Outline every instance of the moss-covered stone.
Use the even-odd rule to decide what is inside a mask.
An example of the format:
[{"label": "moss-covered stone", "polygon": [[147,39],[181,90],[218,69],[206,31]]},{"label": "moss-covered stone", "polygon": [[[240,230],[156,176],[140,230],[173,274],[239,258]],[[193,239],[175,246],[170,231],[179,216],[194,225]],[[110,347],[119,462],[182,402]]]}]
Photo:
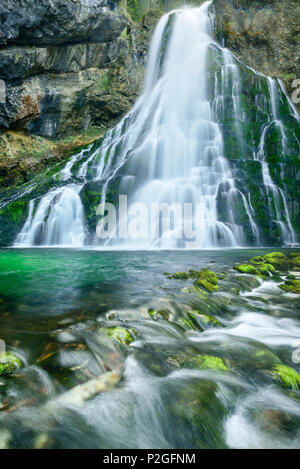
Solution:
[{"label": "moss-covered stone", "polygon": [[253,265],[247,264],[240,264],[242,265],[238,265],[234,266],[234,270],[235,270],[241,273],[252,275],[256,275],[260,276],[261,275],[259,270],[255,267]]},{"label": "moss-covered stone", "polygon": [[271,374],[275,383],[278,384],[284,388],[288,389],[299,390],[300,386],[300,375],[292,368],[288,366],[280,364],[274,366],[272,372],[271,370]]},{"label": "moss-covered stone", "polygon": [[201,370],[205,370],[207,369],[221,371],[229,371],[229,369],[221,358],[213,356],[207,355],[199,355],[195,357],[193,357],[190,361],[190,365]]},{"label": "moss-covered stone", "polygon": [[265,263],[261,263],[263,264],[259,264],[257,267],[260,273],[264,276],[270,276],[270,274],[274,274],[276,271],[275,267],[273,265]]},{"label": "moss-covered stone", "polygon": [[109,340],[112,339],[124,345],[130,345],[135,339],[137,334],[135,330],[131,329],[127,329],[123,327],[119,326],[114,326],[116,327],[111,327],[107,328],[103,327],[99,328],[98,330],[102,337],[106,338],[105,341],[106,342],[108,337]]},{"label": "moss-covered stone", "polygon": [[298,280],[288,280],[283,284],[279,285],[279,288],[286,292],[294,293],[295,294],[300,294],[300,281]]},{"label": "moss-covered stone", "polygon": [[300,254],[298,253],[290,253],[288,257],[292,265],[292,270],[300,270]]},{"label": "moss-covered stone", "polygon": [[197,273],[199,274],[196,281],[194,282],[194,286],[203,288],[206,290],[211,293],[218,291],[218,278],[216,274],[208,269],[205,269]]},{"label": "moss-covered stone", "polygon": [[174,279],[181,280],[185,280],[189,279],[189,274],[186,272],[176,272],[176,273],[172,275],[173,280]]},{"label": "moss-covered stone", "polygon": [[277,270],[286,271],[291,267],[291,263],[287,257],[283,254],[279,252],[273,252],[263,256],[264,262],[266,262],[276,268]]},{"label": "moss-covered stone", "polygon": [[6,353],[0,357],[0,376],[10,374],[14,372],[19,368],[21,368],[22,364],[20,360],[15,356],[14,355],[9,353]]},{"label": "moss-covered stone", "polygon": [[134,340],[136,336],[136,335],[135,331],[126,329],[120,326],[116,327],[108,328],[108,336],[112,338],[125,345],[130,345]]},{"label": "moss-covered stone", "polygon": [[223,326],[221,322],[218,319],[211,315],[201,314],[199,311],[195,310],[189,314],[192,314],[194,321],[195,319],[202,329],[217,328],[222,328]]}]

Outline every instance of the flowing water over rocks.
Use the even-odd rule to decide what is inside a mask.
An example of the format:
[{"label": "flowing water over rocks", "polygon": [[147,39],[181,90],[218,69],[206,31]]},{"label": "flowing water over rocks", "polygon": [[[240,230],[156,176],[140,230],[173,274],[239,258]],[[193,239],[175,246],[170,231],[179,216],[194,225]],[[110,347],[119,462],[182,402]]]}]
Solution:
[{"label": "flowing water over rocks", "polygon": [[[262,270],[262,256],[270,252],[265,250],[189,251],[109,251],[62,249],[0,250],[0,331],[8,352],[19,358],[23,365],[13,373],[0,376],[0,447],[33,448],[300,448],[300,429],[300,322],[299,295],[277,288],[287,277],[300,279],[299,256],[291,257],[295,269],[290,273],[285,270],[265,276],[244,274],[232,268],[243,269],[251,257]],[[199,286],[205,278],[217,285],[212,292],[194,286],[194,278]],[[269,261],[288,269],[290,264],[285,258],[269,257]]]}]

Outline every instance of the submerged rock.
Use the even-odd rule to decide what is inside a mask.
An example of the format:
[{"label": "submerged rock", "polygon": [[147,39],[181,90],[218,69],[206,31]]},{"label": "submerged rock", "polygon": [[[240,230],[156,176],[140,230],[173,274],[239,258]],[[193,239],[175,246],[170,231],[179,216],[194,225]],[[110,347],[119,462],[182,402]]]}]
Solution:
[{"label": "submerged rock", "polygon": [[201,314],[199,311],[195,310],[193,312],[189,314],[198,325],[200,325],[201,329],[205,330],[211,328],[222,328],[223,326],[221,322],[218,319],[211,315]]},{"label": "submerged rock", "polygon": [[229,371],[229,369],[221,358],[213,356],[205,355],[199,355],[197,356],[192,358],[189,363],[192,366],[201,370],[208,370],[225,371]]},{"label": "submerged rock", "polygon": [[133,331],[133,329],[126,329],[122,327],[118,326],[116,327],[111,327],[106,329],[101,327],[101,331],[105,333],[108,337],[115,340],[124,345],[129,345],[133,342],[136,337],[136,331]]},{"label": "submerged rock", "polygon": [[180,390],[176,389],[172,389],[172,398],[169,403],[168,408],[168,412],[170,416],[174,421],[174,427],[176,432],[180,433],[181,439],[178,441],[182,441],[182,434],[184,434],[185,440],[190,445],[189,447],[205,449],[212,448],[226,448],[223,424],[228,411],[220,399],[218,393],[219,389],[216,383],[208,380],[188,380]]}]

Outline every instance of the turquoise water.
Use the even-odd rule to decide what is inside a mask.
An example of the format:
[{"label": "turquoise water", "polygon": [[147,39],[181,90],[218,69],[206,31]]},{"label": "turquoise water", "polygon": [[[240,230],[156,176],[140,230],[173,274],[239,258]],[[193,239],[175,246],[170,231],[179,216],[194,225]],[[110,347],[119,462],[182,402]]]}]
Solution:
[{"label": "turquoise water", "polygon": [[[300,308],[298,295],[284,293],[278,287],[278,280],[258,281],[253,277],[240,275],[232,269],[233,265],[271,251],[266,249],[215,251],[105,251],[54,249],[0,250],[0,339],[4,340],[8,349],[18,354],[25,366],[13,375],[0,378],[0,444],[11,447],[88,448],[169,448],[300,447],[300,393],[295,389],[284,389],[274,382],[270,372],[276,362],[292,367],[300,374],[300,364],[294,361],[292,355],[300,341]],[[219,291],[210,296],[182,291],[192,282],[168,279],[163,273],[206,268],[227,275],[219,281]],[[68,398],[70,388],[81,394],[78,386],[105,373],[117,370],[119,381],[111,384],[108,393],[96,393],[78,405]],[[190,359],[200,354],[221,358],[229,371],[199,370]],[[128,346],[106,338],[105,331],[113,326],[122,326],[129,330],[135,340]],[[219,328],[189,322],[193,308],[220,321]],[[156,311],[163,310],[164,314],[148,315],[151,308]]]}]

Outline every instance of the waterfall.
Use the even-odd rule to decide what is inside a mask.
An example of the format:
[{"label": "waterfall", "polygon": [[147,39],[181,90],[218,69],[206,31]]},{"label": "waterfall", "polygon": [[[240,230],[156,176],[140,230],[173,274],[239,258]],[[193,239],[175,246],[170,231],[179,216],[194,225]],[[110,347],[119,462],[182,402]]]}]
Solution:
[{"label": "waterfall", "polygon": [[257,158],[262,163],[262,169],[263,181],[268,195],[270,207],[273,203],[275,209],[273,215],[275,221],[280,228],[282,235],[282,240],[284,244],[296,244],[296,235],[292,226],[286,199],[285,195],[282,189],[273,182],[270,172],[269,165],[265,160],[264,156],[265,142],[266,134],[271,125],[275,125],[279,129],[282,136],[282,150],[285,151],[286,136],[284,127],[278,115],[278,101],[277,82],[272,78],[268,77],[268,82],[271,106],[271,121],[268,123],[263,131],[258,153]]},{"label": "waterfall", "polygon": [[35,210],[34,201],[30,202],[28,218],[21,232],[16,239],[15,246],[32,246],[36,245],[49,246],[83,246],[85,233],[84,222],[84,214],[81,200],[78,194],[81,187],[72,185],[53,190],[43,197]]},{"label": "waterfall", "polygon": [[[244,136],[247,117],[243,109],[242,96],[243,77],[240,72],[240,64],[230,51],[219,46],[213,38],[214,19],[210,9],[211,2],[206,2],[199,8],[175,10],[163,16],[156,27],[149,54],[143,93],[132,109],[119,124],[108,132],[99,144],[74,155],[59,175],[60,187],[51,190],[39,200],[30,202],[27,220],[16,240],[16,245],[62,245],[81,246],[92,239],[93,244],[98,245],[174,248],[202,248],[235,247],[261,244],[261,230],[250,194],[241,183],[237,171],[226,156],[224,124],[229,114],[233,122],[232,131],[236,137],[236,154],[245,155],[250,147]],[[90,184],[93,184],[93,196],[104,208],[112,193],[115,202],[119,194],[127,196],[129,205],[145,212],[144,225],[151,225],[151,234],[142,228],[139,236],[125,239],[110,237],[104,241],[98,239],[95,233],[87,237],[88,223],[96,214],[87,214],[83,199]],[[283,244],[292,244],[296,241],[285,191],[273,182],[265,154],[265,140],[270,125],[280,128],[283,152],[287,138],[278,111],[278,93],[284,89],[272,79],[268,79],[269,99],[265,104],[269,109],[269,120],[263,128],[257,151],[253,142],[252,157],[260,165],[271,218],[280,227]],[[137,213],[129,212],[129,222],[133,221]],[[181,216],[176,216],[177,207],[182,207]],[[117,231],[124,220],[119,216]],[[290,103],[291,113],[296,112]]]}]

